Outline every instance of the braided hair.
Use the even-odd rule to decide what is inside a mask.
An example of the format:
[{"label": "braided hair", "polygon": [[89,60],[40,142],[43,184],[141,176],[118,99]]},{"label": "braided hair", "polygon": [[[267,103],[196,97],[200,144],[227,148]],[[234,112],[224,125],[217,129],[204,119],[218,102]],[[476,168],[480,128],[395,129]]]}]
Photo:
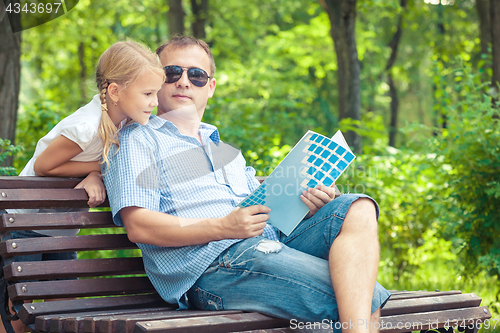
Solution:
[{"label": "braided hair", "polygon": [[119,89],[125,89],[144,72],[149,70],[154,73],[164,77],[164,72],[158,57],[146,47],[138,43],[132,41],[116,42],[102,54],[99,60],[96,70],[96,81],[100,96],[102,113],[98,131],[103,143],[102,163],[110,164],[108,158],[110,150],[113,145],[117,146],[117,153],[119,148],[117,129],[110,117],[108,113],[108,104],[113,102],[107,98],[109,84],[114,83],[119,84]]}]

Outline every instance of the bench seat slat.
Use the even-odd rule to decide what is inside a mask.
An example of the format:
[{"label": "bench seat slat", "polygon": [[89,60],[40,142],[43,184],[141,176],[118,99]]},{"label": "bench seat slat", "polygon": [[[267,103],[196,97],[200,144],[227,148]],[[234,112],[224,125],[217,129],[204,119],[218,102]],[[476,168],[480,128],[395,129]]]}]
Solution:
[{"label": "bench seat slat", "polygon": [[[140,321],[149,320],[161,320],[179,318],[186,318],[210,316],[215,316],[220,314],[220,311],[198,310],[192,310],[188,311],[166,311],[158,312],[146,311],[128,315],[119,315],[112,317],[104,318],[99,320],[99,332],[106,333],[132,333],[135,328],[135,324]],[[223,313],[227,315],[232,314],[243,313],[243,311],[231,310],[227,310]]]},{"label": "bench seat slat", "polygon": [[54,331],[53,327],[57,327],[58,331],[63,330],[67,332],[83,332],[84,328],[83,326],[85,318],[92,318],[97,321],[100,317],[107,318],[119,315],[133,315],[137,313],[148,312],[158,312],[175,311],[175,308],[171,305],[167,305],[160,307],[150,307],[112,310],[87,312],[81,312],[62,314],[45,315],[36,317],[35,322],[35,328],[37,331],[46,332]]},{"label": "bench seat slat", "polygon": [[142,321],[137,323],[133,333],[146,332],[190,333],[197,333],[201,332],[208,333],[215,333],[234,332],[248,330],[275,328],[289,326],[289,320],[275,318],[254,312],[244,313],[228,315],[221,314],[212,316],[202,317],[195,317],[179,319]]},{"label": "bench seat slat", "polygon": [[14,262],[4,267],[4,275],[6,280],[11,281],[24,281],[37,279],[42,280],[98,276],[111,275],[117,275],[140,274],[144,273],[144,267],[142,257],[136,257],[134,258],[117,258],[95,259],[83,259],[59,261],[60,260],[37,262]]},{"label": "bench seat slat", "polygon": [[91,279],[67,280],[18,283],[8,287],[9,295],[12,301],[25,300],[83,297],[136,294],[153,292],[156,291],[147,277],[127,277],[125,278],[113,278]]},{"label": "bench seat slat", "polygon": [[13,230],[36,230],[59,229],[71,229],[94,228],[102,228],[117,227],[113,222],[111,216],[111,212],[70,212],[66,213],[55,213],[3,214],[0,220],[0,232],[7,232]]},{"label": "bench seat slat", "polygon": [[452,295],[461,294],[462,292],[458,290],[453,290],[455,291],[442,291],[430,292],[426,291],[400,292],[394,292],[390,298],[390,300],[407,299],[413,298],[430,297],[437,296]]},{"label": "bench seat slat", "polygon": [[101,298],[95,298],[77,299],[35,303],[27,303],[22,306],[19,312],[19,316],[22,322],[29,324],[35,323],[35,317],[43,318],[43,316],[50,316],[54,314],[61,314],[100,311],[124,309],[133,309],[153,307],[178,306],[168,304],[155,292],[151,294],[118,296]]},{"label": "bench seat slat", "polygon": [[[382,317],[380,321],[384,323],[381,327],[380,333],[401,333],[411,331],[423,330],[441,328],[447,324],[452,325],[455,323],[461,324],[464,319],[466,325],[470,325],[479,323],[491,318],[492,316],[486,305],[481,307],[476,307],[446,310],[412,314],[399,315]],[[408,328],[404,327],[405,323],[408,323]],[[410,322],[413,326],[409,330]]]},{"label": "bench seat slat", "polygon": [[426,297],[410,299],[393,300],[387,303],[385,307],[381,311],[381,316],[398,315],[412,313],[425,312],[458,308],[479,306],[481,303],[481,299],[477,295],[470,293],[472,294],[464,294],[441,296]]},{"label": "bench seat slat", "polygon": [[33,239],[21,239],[17,240],[13,239],[0,243],[0,255],[4,257],[10,257],[18,255],[24,255],[40,253],[52,253],[57,252],[80,251],[105,250],[130,249],[134,249],[138,246],[129,241],[126,234],[107,234],[103,235],[91,235],[68,237],[41,237]]},{"label": "bench seat slat", "polygon": [[[49,189],[0,189],[0,209],[19,209],[56,208],[88,208],[88,196],[84,189],[51,188]],[[99,206],[104,207],[109,207],[109,203],[107,199]]]}]

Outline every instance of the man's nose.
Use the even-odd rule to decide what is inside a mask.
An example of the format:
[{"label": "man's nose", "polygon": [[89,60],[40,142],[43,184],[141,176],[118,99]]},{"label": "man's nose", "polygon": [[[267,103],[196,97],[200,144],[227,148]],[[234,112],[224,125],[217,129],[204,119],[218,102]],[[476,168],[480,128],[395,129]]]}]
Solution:
[{"label": "man's nose", "polygon": [[187,71],[185,69],[182,74],[180,79],[177,82],[177,86],[188,87],[190,83],[188,77]]}]

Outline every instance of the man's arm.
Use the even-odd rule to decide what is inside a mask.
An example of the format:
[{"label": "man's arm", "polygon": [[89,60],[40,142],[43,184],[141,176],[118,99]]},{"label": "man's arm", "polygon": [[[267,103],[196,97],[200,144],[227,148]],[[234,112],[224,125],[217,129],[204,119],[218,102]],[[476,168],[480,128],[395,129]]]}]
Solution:
[{"label": "man's arm", "polygon": [[164,213],[154,211],[144,208],[133,206],[123,208],[119,212],[127,232],[128,237],[132,242],[152,245],[164,247],[176,247],[192,245],[205,244],[214,241],[225,239],[243,239],[261,235],[269,217],[270,208],[263,206],[254,206],[243,208],[236,208],[225,217],[206,219],[189,219],[181,218]]}]

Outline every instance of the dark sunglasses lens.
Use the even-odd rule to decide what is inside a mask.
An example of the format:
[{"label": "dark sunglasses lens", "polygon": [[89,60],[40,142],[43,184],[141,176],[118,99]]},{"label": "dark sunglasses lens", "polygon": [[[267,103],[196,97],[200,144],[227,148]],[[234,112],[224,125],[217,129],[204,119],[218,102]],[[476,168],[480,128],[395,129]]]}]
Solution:
[{"label": "dark sunglasses lens", "polygon": [[197,68],[192,68],[188,70],[188,76],[189,80],[193,83],[194,86],[201,87],[205,86],[208,80],[208,75],[204,70]]},{"label": "dark sunglasses lens", "polygon": [[179,80],[181,77],[183,73],[183,69],[181,67],[177,66],[167,66],[166,68],[165,66],[166,83],[173,83]]}]

